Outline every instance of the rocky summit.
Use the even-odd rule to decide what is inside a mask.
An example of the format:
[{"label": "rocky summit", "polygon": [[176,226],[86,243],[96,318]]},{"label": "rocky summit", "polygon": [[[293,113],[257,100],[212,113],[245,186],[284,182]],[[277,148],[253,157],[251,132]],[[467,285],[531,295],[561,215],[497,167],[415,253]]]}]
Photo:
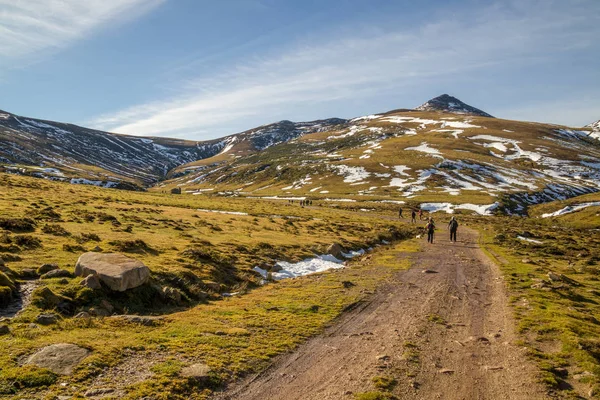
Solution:
[{"label": "rocky summit", "polygon": [[416,110],[425,111],[438,111],[458,114],[480,116],[493,118],[493,116],[479,109],[469,105],[454,97],[447,94],[443,94],[428,101],[416,108]]}]

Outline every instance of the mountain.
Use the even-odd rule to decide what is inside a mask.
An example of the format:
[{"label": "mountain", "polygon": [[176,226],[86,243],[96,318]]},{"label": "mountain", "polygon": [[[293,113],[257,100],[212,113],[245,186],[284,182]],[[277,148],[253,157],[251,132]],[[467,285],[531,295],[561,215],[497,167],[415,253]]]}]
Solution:
[{"label": "mountain", "polygon": [[592,123],[588,125],[586,125],[587,128],[591,128],[593,132],[600,132],[600,120],[597,121]]},{"label": "mountain", "polygon": [[430,100],[415,109],[421,111],[436,111],[447,112],[457,114],[461,114],[493,118],[493,116],[481,110],[471,106],[448,94],[444,94]]},{"label": "mountain", "polygon": [[166,138],[129,136],[99,131],[74,125],[19,116],[0,110],[0,163],[9,164],[4,168],[10,172],[24,173],[45,178],[113,187],[136,187],[149,186],[166,177],[169,171],[181,165],[215,156],[221,153],[240,155],[262,150],[268,147],[329,126],[346,122],[345,120],[335,119],[302,123],[283,121],[254,129],[220,139],[200,142]]},{"label": "mountain", "polygon": [[529,205],[600,191],[600,142],[589,136],[589,132],[555,125],[512,121],[472,115],[409,110],[396,110],[386,113],[360,117],[322,131],[303,135],[291,140],[245,156],[222,158],[214,157],[203,160],[202,164],[181,166],[174,178],[157,185],[158,190],[180,187],[190,193],[217,193],[224,195],[287,199],[305,197],[317,200],[364,204],[370,202],[404,202],[446,209],[458,206],[480,212],[488,212],[494,208],[501,208],[511,213],[525,213]]}]

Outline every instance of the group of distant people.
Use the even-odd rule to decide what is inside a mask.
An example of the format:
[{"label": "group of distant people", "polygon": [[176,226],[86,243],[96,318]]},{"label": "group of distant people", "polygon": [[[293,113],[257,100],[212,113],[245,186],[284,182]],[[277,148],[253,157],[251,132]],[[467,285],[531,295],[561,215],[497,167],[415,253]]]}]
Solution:
[{"label": "group of distant people", "polygon": [[[434,239],[436,226],[433,217],[427,217],[427,223],[425,227],[425,230],[427,234],[427,239],[428,243],[433,243]],[[450,242],[457,242],[457,231],[459,226],[458,222],[454,216],[452,216],[448,224],[448,229],[450,233]],[[423,210],[421,209],[417,210],[413,209],[411,211],[411,223],[416,223],[416,218],[418,214],[418,216],[420,221],[423,220]],[[400,206],[399,211],[399,218],[404,218],[403,214],[403,210]]]},{"label": "group of distant people", "polygon": [[[311,206],[313,205],[313,201],[311,200],[305,199],[307,200],[299,200],[299,202],[300,206],[304,207],[305,206]],[[294,204],[295,200],[288,200],[289,205],[290,204]]]}]

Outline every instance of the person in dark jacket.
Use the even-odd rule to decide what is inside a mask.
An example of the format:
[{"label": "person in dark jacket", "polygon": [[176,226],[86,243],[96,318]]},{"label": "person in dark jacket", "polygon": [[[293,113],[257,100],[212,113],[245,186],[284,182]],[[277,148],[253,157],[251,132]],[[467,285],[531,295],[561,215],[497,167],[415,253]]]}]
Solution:
[{"label": "person in dark jacket", "polygon": [[403,218],[403,210],[401,206],[399,209],[399,219],[402,218]]},{"label": "person in dark jacket", "polygon": [[416,223],[416,216],[417,214],[415,210],[413,208],[411,215],[411,223]]},{"label": "person in dark jacket", "polygon": [[452,241],[456,242],[456,240],[458,225],[459,225],[455,217],[453,216],[450,221],[448,227],[450,231],[450,241]]},{"label": "person in dark jacket", "polygon": [[428,243],[432,243],[433,245],[434,239],[435,224],[433,218],[430,217],[426,226],[427,235],[427,239]]}]

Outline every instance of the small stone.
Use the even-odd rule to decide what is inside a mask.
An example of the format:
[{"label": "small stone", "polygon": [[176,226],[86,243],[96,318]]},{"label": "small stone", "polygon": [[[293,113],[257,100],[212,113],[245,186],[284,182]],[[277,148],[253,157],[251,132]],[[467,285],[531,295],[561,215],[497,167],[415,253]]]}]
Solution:
[{"label": "small stone", "polygon": [[52,263],[52,264],[46,263],[48,264],[44,264],[38,268],[37,273],[37,274],[42,275],[50,271],[55,270],[59,268],[57,264]]},{"label": "small stone", "polygon": [[50,313],[48,314],[41,314],[36,317],[36,322],[41,325],[51,325],[57,323],[59,319],[59,316],[55,314]]},{"label": "small stone", "polygon": [[270,271],[273,272],[280,272],[283,268],[278,264],[274,264],[274,265],[270,267]]},{"label": "small stone", "polygon": [[204,381],[209,379],[211,371],[210,367],[203,363],[198,363],[191,365],[182,369],[180,374],[182,377],[189,378],[199,381]]},{"label": "small stone", "polygon": [[83,279],[80,283],[80,285],[89,288],[93,290],[97,290],[101,289],[101,284],[99,279],[97,275],[93,274],[89,275]]},{"label": "small stone", "polygon": [[61,375],[70,375],[75,367],[81,363],[90,353],[90,351],[86,349],[73,344],[61,343],[44,347],[28,358],[25,364],[35,365],[41,368],[46,368],[55,373]]},{"label": "small stone", "polygon": [[0,336],[6,335],[10,333],[10,330],[8,325],[2,324],[0,326]]},{"label": "small stone", "polygon": [[21,270],[20,275],[23,279],[35,279],[39,276],[35,269],[30,268],[26,268]]},{"label": "small stone", "polygon": [[426,269],[421,272],[429,274],[435,274],[439,272],[434,270],[428,269]]},{"label": "small stone", "polygon": [[109,302],[105,299],[104,299],[100,302],[99,306],[104,309],[110,314],[112,314],[114,310],[114,306]]},{"label": "small stone", "polygon": [[377,360],[382,361],[386,361],[390,360],[390,356],[388,355],[382,354],[384,355],[377,355],[376,358]]},{"label": "small stone", "polygon": [[343,248],[337,243],[331,243],[333,244],[329,245],[326,251],[326,254],[329,254],[338,259],[342,260],[345,258],[343,254]]},{"label": "small stone", "polygon": [[442,369],[438,371],[439,373],[444,374],[454,374],[455,371],[450,369]]},{"label": "small stone", "polygon": [[40,279],[65,278],[70,277],[71,277],[71,273],[69,271],[62,269],[55,269],[41,275]]}]

